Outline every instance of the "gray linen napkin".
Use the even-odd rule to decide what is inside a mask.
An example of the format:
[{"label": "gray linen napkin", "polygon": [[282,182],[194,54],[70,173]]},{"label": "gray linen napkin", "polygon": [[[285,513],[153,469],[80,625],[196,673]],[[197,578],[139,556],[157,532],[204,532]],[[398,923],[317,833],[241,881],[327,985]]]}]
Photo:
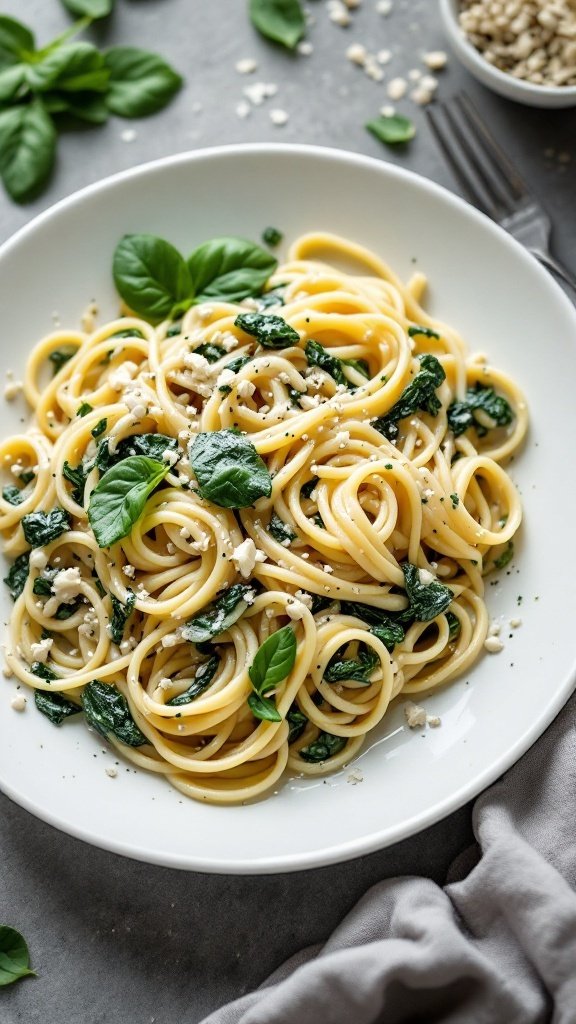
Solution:
[{"label": "gray linen napkin", "polygon": [[422,877],[400,877],[383,881],[368,891],[322,947],[306,948],[283,965],[259,989],[209,1015],[204,1024],[433,1024],[541,1024],[576,1024],[576,698],[575,694],[545,734],[507,774],[477,799],[472,820],[478,845],[466,852],[452,866],[445,889]]}]

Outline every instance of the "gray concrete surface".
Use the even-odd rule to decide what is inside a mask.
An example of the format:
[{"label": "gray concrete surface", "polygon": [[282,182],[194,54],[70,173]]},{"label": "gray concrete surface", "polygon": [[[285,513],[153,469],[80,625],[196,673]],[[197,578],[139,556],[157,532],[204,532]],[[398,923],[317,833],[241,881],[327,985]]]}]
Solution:
[{"label": "gray concrete surface", "polygon": [[[395,874],[421,873],[442,882],[451,859],[471,841],[470,810],[466,807],[431,829],[388,850],[343,865],[301,874],[270,877],[220,877],[172,871],[126,860],[66,837],[0,796],[0,919],[19,928],[28,939],[37,976],[0,991],[0,1024],[194,1024],[215,1007],[259,984],[281,961],[305,945],[321,942],[353,903],[372,883]],[[171,106],[155,117],[134,123],[113,119],[105,127],[62,137],[56,170],[47,192],[30,206],[18,207],[0,194],[0,241],[43,209],[80,187],[115,172],[164,155],[210,145],[244,141],[292,141],[337,146],[401,164],[457,190],[419,111],[407,103],[400,105],[416,120],[419,133],[407,153],[385,151],[362,127],[385,100],[384,89],[347,62],[343,52],[352,40],[395,51],[388,77],[418,66],[420,51],[445,47],[434,0],[396,0],[390,18],[377,15],[374,0],[365,0],[346,31],[329,23],[324,0],[307,4],[317,19],[310,32],[314,54],[296,59],[257,38],[248,23],[245,0],[117,0],[114,16],[89,34],[102,45],[129,44],[159,50],[186,76],[186,87]],[[514,161],[547,204],[555,225],[554,242],[556,254],[576,267],[576,113],[529,110],[501,100],[479,87],[452,60],[441,76],[440,97],[447,98],[464,86],[476,100]],[[2,10],[33,25],[39,41],[47,41],[67,25],[67,15],[56,0],[6,0]],[[243,121],[234,113],[248,80],[234,72],[235,61],[249,55],[259,60],[258,80],[278,83],[278,95]],[[272,126],[267,112],[272,105],[286,110],[291,118],[283,128]],[[136,129],[133,142],[122,139],[126,128]],[[572,162],[561,162],[559,154],[570,154]]]}]

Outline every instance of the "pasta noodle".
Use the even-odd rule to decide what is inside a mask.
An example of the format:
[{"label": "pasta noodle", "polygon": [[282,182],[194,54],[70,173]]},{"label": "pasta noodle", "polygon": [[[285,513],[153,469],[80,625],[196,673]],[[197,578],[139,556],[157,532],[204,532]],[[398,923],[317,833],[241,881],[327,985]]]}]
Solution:
[{"label": "pasta noodle", "polygon": [[[126,700],[115,705],[129,732],[108,730],[109,741],[135,765],[163,775],[188,797],[218,803],[241,803],[272,791],[285,772],[309,777],[338,769],[353,759],[396,697],[431,691],[465,672],[481,655],[488,628],[483,575],[506,558],[521,520],[520,499],[502,464],[520,447],[527,428],[526,403],[516,384],[481,355],[470,355],[456,331],[430,318],[420,305],[426,281],[417,273],[405,287],[377,255],[336,236],[317,233],[298,238],[268,283],[266,297],[233,304],[217,300],[190,307],[180,323],[154,326],[129,313],[101,327],[52,333],[39,342],[29,358],[24,387],[36,419],[30,429],[2,442],[2,467],[27,484],[16,496],[0,498],[0,523],[5,551],[27,574],[11,613],[7,661],[10,670],[39,696],[61,694],[67,713],[80,707],[87,688],[95,680]],[[166,474],[127,534],[108,548],[100,548],[86,513],[102,472],[94,462],[99,451],[111,462],[136,438],[157,433],[173,441],[157,456]],[[271,479],[271,493],[244,507],[225,507],[203,497],[187,451],[197,435],[218,432],[250,441]],[[280,720],[257,718],[247,700],[255,690],[249,671],[262,644],[289,626],[296,639],[296,658],[287,676],[264,694]],[[239,314],[278,315],[300,338],[270,349],[236,323]],[[27,516],[61,510],[68,528],[29,552],[22,525]],[[186,625],[237,592],[242,596],[225,631],[226,611],[214,611],[209,642],[189,639]],[[45,372],[49,357],[67,347],[71,356],[48,383]],[[484,401],[489,396],[504,413],[499,422]],[[413,382],[427,385],[419,400]]]}]

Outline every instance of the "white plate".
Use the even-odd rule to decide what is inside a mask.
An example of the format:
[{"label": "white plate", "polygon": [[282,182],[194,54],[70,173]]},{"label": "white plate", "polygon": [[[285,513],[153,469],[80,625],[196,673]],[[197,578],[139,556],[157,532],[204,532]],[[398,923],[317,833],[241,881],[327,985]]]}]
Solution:
[{"label": "white plate", "polygon": [[[365,781],[349,785],[349,769],[324,780],[287,782],[274,797],[247,807],[221,808],[190,802],[158,778],[121,767],[115,780],[104,774],[115,758],[79,721],[56,729],[31,706],[21,715],[10,708],[14,682],[0,679],[0,786],[5,793],[42,819],[93,844],[149,862],[202,871],[254,873],[304,869],[352,858],[402,839],[449,814],[494,780],[532,744],[554,717],[573,689],[576,659],[572,582],[576,577],[576,546],[570,542],[576,483],[568,447],[575,435],[576,316],[567,299],[539,266],[507,235],[467,205],[430,182],[378,161],[326,149],[262,145],[197,152],[168,159],[110,178],[65,200],[24,229],[0,251],[0,305],[2,320],[0,368],[20,371],[33,342],[52,327],[53,310],[65,326],[75,327],[88,300],[96,299],[103,317],[115,316],[117,302],[111,282],[111,254],[121,233],[144,231],[163,235],[185,251],[218,234],[239,234],[258,239],[263,227],[274,223],[290,237],[315,228],[341,233],[376,249],[405,278],[417,267],[430,274],[430,312],[459,327],[473,349],[487,351],[495,363],[514,375],[528,395],[533,426],[526,448],[511,469],[524,499],[525,519],[521,547],[510,572],[488,587],[489,610],[496,616],[523,618],[520,629],[504,629],[505,651],[487,656],[463,679],[424,701],[428,710],[441,716],[442,727],[422,733],[405,728],[401,702],[386,718],[378,734],[359,759]],[[22,409],[3,408],[2,432],[18,429]]]}]

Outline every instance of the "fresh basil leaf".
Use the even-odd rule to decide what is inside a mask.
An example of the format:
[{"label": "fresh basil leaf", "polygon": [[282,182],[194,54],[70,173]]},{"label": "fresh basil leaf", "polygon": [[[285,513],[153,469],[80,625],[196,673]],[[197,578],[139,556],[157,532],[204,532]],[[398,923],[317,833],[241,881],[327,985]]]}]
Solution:
[{"label": "fresh basil leaf", "polygon": [[84,402],[78,407],[76,415],[79,417],[83,417],[93,410],[93,406],[86,402]]},{"label": "fresh basil leaf", "polygon": [[410,602],[410,609],[417,621],[428,622],[447,610],[453,599],[453,594],[448,587],[436,581],[425,584],[421,582],[419,568],[411,563],[404,563],[402,567],[405,579],[406,592]]},{"label": "fresh basil leaf", "polygon": [[289,727],[288,743],[290,744],[296,741],[303,733],[308,723],[308,719],[299,709],[294,703],[287,713],[286,717]]},{"label": "fresh basil leaf", "polygon": [[16,506],[22,503],[27,496],[24,491],[15,485],[6,485],[2,490],[2,498],[10,504]]},{"label": "fresh basil leaf", "polygon": [[202,497],[223,508],[246,508],[262,497],[269,497],[272,489],[272,480],[265,464],[248,438],[230,428],[217,431],[199,433],[190,447],[189,454],[190,462],[199,484]]},{"label": "fresh basil leaf", "polygon": [[353,387],[346,377],[343,368],[343,361],[337,357],[331,356],[321,344],[313,340],[306,342],[305,351],[305,355],[310,366],[316,366],[324,371],[328,374],[335,380],[337,384]]},{"label": "fresh basil leaf", "polygon": [[283,239],[283,233],[278,229],[272,226],[270,226],[265,228],[262,234],[262,241],[267,245],[271,247],[275,247],[279,245]]},{"label": "fresh basil leaf", "polygon": [[266,721],[273,721],[278,722],[283,720],[277,709],[274,700],[262,697],[255,693],[253,693],[248,696],[247,702],[254,716],[258,719]]},{"label": "fresh basil leaf", "polygon": [[[120,330],[111,335],[110,334],[110,338],[117,338],[121,339],[128,338],[137,338],[145,340],[145,336],[143,332],[136,328],[128,328],[126,329]],[[168,336],[170,336],[168,331]]]},{"label": "fresh basil leaf", "polygon": [[27,72],[27,65],[23,64],[12,64],[0,70],[0,104],[15,102],[23,98],[29,91]]},{"label": "fresh basil leaf", "polygon": [[187,260],[197,302],[219,299],[228,302],[237,302],[261,292],[268,279],[277,267],[277,261],[272,255],[253,243],[242,238],[230,237],[221,237],[209,241],[198,247]]},{"label": "fresh basil leaf", "polygon": [[16,558],[3,581],[7,586],[13,600],[16,600],[23,592],[29,573],[29,564],[30,552],[25,552]]},{"label": "fresh basil leaf", "polygon": [[64,6],[68,9],[70,13],[77,17],[81,17],[86,16],[94,20],[105,17],[111,13],[114,0],[62,0]]},{"label": "fresh basil leaf", "polygon": [[416,131],[414,124],[407,118],[401,115],[385,116],[382,115],[366,124],[365,128],[380,141],[388,145],[396,145],[406,143],[412,139],[415,135]]},{"label": "fresh basil leaf", "polygon": [[433,339],[440,339],[440,334],[433,329],[420,325],[409,325],[407,334],[412,338],[418,336],[422,336]]},{"label": "fresh basil leaf", "polygon": [[50,175],[53,165],[56,146],[56,133],[51,119],[38,99],[28,104],[14,107],[0,112],[0,173],[4,184],[11,197],[19,202],[25,202],[33,198],[40,190]]},{"label": "fresh basil leaf", "polygon": [[510,541],[505,549],[494,561],[494,568],[500,570],[506,567],[510,562],[514,555],[514,546],[512,541]]},{"label": "fresh basil leaf", "polygon": [[79,41],[60,46],[47,52],[42,59],[31,64],[28,71],[28,79],[34,92],[43,92],[56,89],[61,92],[78,92],[88,90],[94,92],[106,92],[108,88],[109,74],[102,55],[91,43]]},{"label": "fresh basil leaf", "polygon": [[445,614],[448,622],[449,628],[449,641],[453,641],[457,637],[461,630],[461,625],[460,621],[454,613],[448,610]]},{"label": "fresh basil leaf", "polygon": [[109,635],[112,642],[118,645],[123,641],[126,624],[134,609],[136,598],[135,594],[129,589],[126,603],[123,603],[111,593],[112,614],[110,618],[108,629]]},{"label": "fresh basil leaf", "polygon": [[193,298],[194,292],[191,276],[183,257],[169,242],[149,234],[124,235],[116,247],[113,258],[113,274],[116,287],[120,295],[132,310],[154,323],[169,317],[174,307]]},{"label": "fresh basil leaf", "polygon": [[118,46],[108,50],[104,56],[105,63],[110,73],[110,81],[107,102],[109,109],[116,115],[129,118],[144,117],[162,109],[182,86],[182,78],[164,60],[154,53],[128,46]]},{"label": "fresh basil leaf", "polygon": [[268,529],[274,539],[285,546],[289,546],[290,543],[297,538],[297,534],[293,531],[289,525],[284,522],[276,512],[273,512],[270,521]]},{"label": "fresh basil leaf", "polygon": [[69,360],[70,360],[77,350],[57,349],[50,353],[49,357],[48,357],[53,367],[53,376],[55,376]]},{"label": "fresh basil leaf", "polygon": [[27,57],[35,50],[35,40],[31,31],[22,23],[3,14],[0,18],[0,57],[12,63]]},{"label": "fresh basil leaf", "polygon": [[300,340],[299,334],[279,316],[253,312],[248,312],[236,317],[234,324],[239,327],[246,333],[256,338],[263,347],[277,350],[299,344]]},{"label": "fresh basil leaf", "polygon": [[300,0],[250,0],[249,12],[252,24],[263,36],[290,49],[294,49],[305,34],[306,28],[306,22],[304,12]]},{"label": "fresh basil leaf", "polygon": [[345,681],[355,681],[368,685],[370,681],[370,677],[379,664],[379,658],[371,648],[367,648],[363,645],[359,650],[357,659],[348,659],[340,660],[336,655],[331,659],[324,673],[324,680],[329,683],[339,683]]},{"label": "fresh basil leaf", "polygon": [[297,651],[296,637],[290,626],[285,626],[268,637],[259,648],[249,669],[249,676],[256,693],[262,696],[273,689],[289,675],[294,665]]},{"label": "fresh basil leaf", "polygon": [[229,629],[246,611],[257,592],[257,585],[253,583],[239,583],[232,586],[213,602],[200,611],[197,615],[188,621],[182,629],[183,638],[197,645],[207,642]]},{"label": "fresh basil leaf", "polygon": [[223,357],[226,353],[225,349],[217,345],[210,343],[206,343],[200,345],[194,349],[194,353],[203,356],[209,363],[213,364]]},{"label": "fresh basil leaf", "polygon": [[149,741],[137,726],[132,716],[126,699],[114,685],[97,680],[93,680],[87,684],[82,693],[82,705],[88,724],[107,739],[112,735],[125,744],[132,747],[139,747]]},{"label": "fresh basil leaf", "polygon": [[63,464],[62,473],[65,479],[73,484],[72,499],[79,505],[83,506],[84,497],[84,493],[87,476],[87,471],[82,462],[77,467],[73,467],[65,460]]},{"label": "fresh basil leaf", "polygon": [[436,390],[445,379],[446,375],[442,365],[435,356],[427,353],[417,357],[421,365],[421,369],[406,387],[398,400],[385,416],[378,418],[372,426],[390,440],[395,440],[399,434],[398,422],[412,415],[419,410],[436,417],[441,407],[441,403],[436,394]]},{"label": "fresh basil leaf", "polygon": [[26,976],[36,974],[29,966],[30,960],[28,947],[22,935],[15,929],[7,925],[0,925],[0,987],[6,986]]},{"label": "fresh basil leaf", "polygon": [[98,545],[102,548],[108,547],[129,534],[136,521],[140,518],[149,496],[165,477],[169,469],[168,465],[143,456],[130,456],[107,471],[102,477],[91,495],[88,509],[88,518]]},{"label": "fresh basil leaf", "polygon": [[79,91],[71,93],[43,92],[42,99],[45,109],[58,118],[59,127],[76,127],[78,122],[83,122],[94,125],[104,124],[108,120],[109,114],[104,95],[87,91]]},{"label": "fresh basil leaf", "polygon": [[220,656],[216,653],[209,658],[209,660],[199,665],[194,678],[191,684],[185,692],[173,698],[166,703],[170,706],[181,706],[187,704],[196,699],[209,687],[218,669],[220,662]]},{"label": "fresh basil leaf", "polygon": [[300,757],[308,763],[320,763],[339,753],[346,746],[347,742],[346,737],[341,737],[325,732],[321,732],[316,740],[304,747],[298,752]]},{"label": "fresh basil leaf", "polygon": [[67,511],[58,506],[47,512],[41,511],[30,513],[22,517],[21,522],[25,539],[32,548],[41,547],[51,542],[71,528],[71,520]]},{"label": "fresh basil leaf", "polygon": [[102,418],[95,426],[91,431],[92,436],[96,439],[104,433],[107,428],[107,424],[108,422],[107,418]]},{"label": "fresh basil leaf", "polygon": [[49,719],[54,725],[59,726],[68,717],[82,713],[82,708],[73,703],[66,698],[59,692],[50,692],[42,690],[34,690],[34,699],[37,709]]},{"label": "fresh basil leaf", "polygon": [[480,438],[485,436],[490,428],[482,421],[482,413],[493,421],[494,426],[506,426],[513,422],[514,414],[511,406],[503,396],[499,395],[491,388],[486,388],[478,384],[474,387],[468,389],[464,400],[454,402],[449,406],[447,414],[448,424],[455,436],[459,436],[472,426]]}]

